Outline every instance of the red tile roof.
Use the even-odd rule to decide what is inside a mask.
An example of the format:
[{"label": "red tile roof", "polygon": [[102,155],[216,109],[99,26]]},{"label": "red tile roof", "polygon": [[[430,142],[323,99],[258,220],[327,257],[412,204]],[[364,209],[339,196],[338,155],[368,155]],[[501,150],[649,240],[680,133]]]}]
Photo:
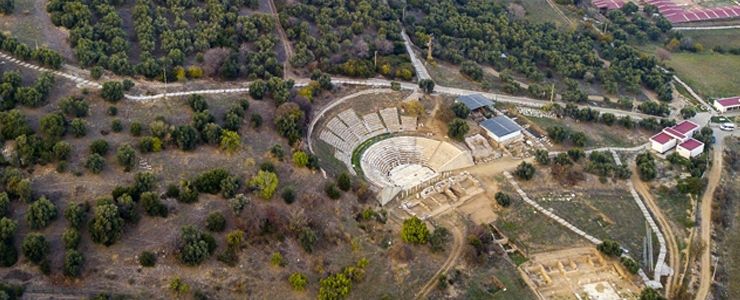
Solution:
[{"label": "red tile roof", "polygon": [[735,96],[737,97],[733,97],[720,99],[714,100],[722,106],[727,108],[736,106],[740,105],[740,96]]},{"label": "red tile roof", "polygon": [[649,4],[655,5],[663,16],[673,23],[680,23],[704,20],[722,19],[738,17],[740,16],[740,5],[736,5],[719,7],[694,9],[683,6],[678,6],[682,3],[673,3],[677,0],[644,0]]},{"label": "red tile roof", "polygon": [[663,132],[661,132],[651,137],[650,140],[657,142],[661,144],[665,144],[673,140],[674,138],[671,136]]},{"label": "red tile roof", "polygon": [[703,143],[695,139],[691,138],[687,140],[678,146],[691,151],[695,149],[704,145]]},{"label": "red tile roof", "polygon": [[604,8],[608,10],[620,8],[625,4],[622,0],[595,0],[591,3],[595,6],[599,8]]},{"label": "red tile roof", "polygon": [[685,120],[672,127],[672,129],[674,129],[684,135],[685,135],[691,131],[699,127],[697,124],[687,120]]}]

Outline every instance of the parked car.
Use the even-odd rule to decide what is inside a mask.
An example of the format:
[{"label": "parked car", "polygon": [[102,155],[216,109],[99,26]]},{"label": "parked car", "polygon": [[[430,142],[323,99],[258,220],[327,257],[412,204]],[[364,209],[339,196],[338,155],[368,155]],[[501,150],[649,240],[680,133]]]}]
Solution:
[{"label": "parked car", "polygon": [[736,127],[734,123],[724,123],[720,125],[720,129],[726,131],[733,131]]}]

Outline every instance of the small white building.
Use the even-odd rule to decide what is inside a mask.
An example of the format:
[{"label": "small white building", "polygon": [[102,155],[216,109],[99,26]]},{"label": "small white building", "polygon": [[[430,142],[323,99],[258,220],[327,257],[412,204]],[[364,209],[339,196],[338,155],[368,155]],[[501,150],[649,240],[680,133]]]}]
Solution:
[{"label": "small white building", "polygon": [[500,115],[493,118],[484,120],[480,124],[481,127],[485,129],[489,137],[491,137],[495,141],[499,143],[509,143],[522,137],[522,128],[516,122],[504,115]]},{"label": "small white building", "polygon": [[732,97],[728,98],[718,99],[714,101],[714,107],[721,113],[725,113],[729,111],[733,111],[740,110],[740,96],[735,96],[737,97]]},{"label": "small white building", "polygon": [[679,155],[685,158],[692,158],[697,156],[701,154],[704,150],[704,143],[692,138],[690,138],[677,146],[676,150]]},{"label": "small white building", "polygon": [[651,149],[661,154],[666,152],[676,146],[677,142],[675,138],[668,134],[664,132],[660,132],[650,138],[651,144]]}]

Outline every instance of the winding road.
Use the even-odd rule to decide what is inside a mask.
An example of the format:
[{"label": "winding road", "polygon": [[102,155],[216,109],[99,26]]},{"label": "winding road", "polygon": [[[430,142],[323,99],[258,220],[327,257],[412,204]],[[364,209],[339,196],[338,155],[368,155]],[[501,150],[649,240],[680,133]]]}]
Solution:
[{"label": "winding road", "polygon": [[458,226],[450,226],[451,230],[450,231],[453,237],[453,246],[446,260],[440,268],[427,282],[415,296],[414,299],[425,299],[430,292],[436,287],[439,281],[439,277],[450,270],[456,263],[458,258],[461,256],[464,243],[463,233]]}]

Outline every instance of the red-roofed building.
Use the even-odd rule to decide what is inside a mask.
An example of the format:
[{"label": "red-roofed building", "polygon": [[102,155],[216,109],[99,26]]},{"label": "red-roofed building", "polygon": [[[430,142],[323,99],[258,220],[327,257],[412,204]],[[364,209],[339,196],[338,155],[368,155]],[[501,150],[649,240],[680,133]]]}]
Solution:
[{"label": "red-roofed building", "polygon": [[692,138],[690,138],[677,146],[676,150],[679,155],[686,158],[692,158],[697,156],[701,154],[704,150],[704,143]]},{"label": "red-roofed building", "polygon": [[664,128],[663,132],[669,135],[678,140],[683,141],[687,139],[686,135],[683,134],[677,130],[670,127],[666,128]]},{"label": "red-roofed building", "polygon": [[621,0],[593,0],[592,3],[594,6],[600,9],[609,10],[618,9],[622,7],[625,3]]},{"label": "red-roofed building", "polygon": [[660,132],[650,138],[651,144],[651,148],[655,151],[662,154],[675,147],[677,143],[677,139],[668,134],[664,132]]},{"label": "red-roofed building", "polygon": [[688,120],[685,120],[670,128],[684,135],[685,136],[689,137],[693,136],[693,133],[697,131],[699,129],[699,125],[693,122]]},{"label": "red-roofed building", "polygon": [[724,113],[729,111],[740,110],[740,96],[735,96],[737,97],[732,97],[728,98],[718,99],[714,101],[714,106],[720,113]]}]

